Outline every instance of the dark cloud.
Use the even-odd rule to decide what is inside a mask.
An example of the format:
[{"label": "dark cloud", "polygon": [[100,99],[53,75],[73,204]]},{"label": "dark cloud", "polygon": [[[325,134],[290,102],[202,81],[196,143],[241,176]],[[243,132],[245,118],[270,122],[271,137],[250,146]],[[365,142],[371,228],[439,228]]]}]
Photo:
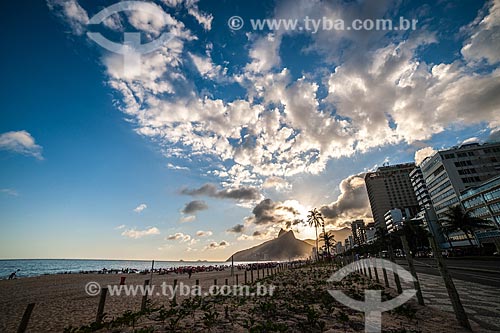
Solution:
[{"label": "dark cloud", "polygon": [[244,229],[244,225],[240,224],[238,224],[234,226],[227,230],[229,232],[238,233],[242,233]]},{"label": "dark cloud", "polygon": [[346,225],[351,221],[357,219],[362,219],[371,218],[371,212],[367,192],[364,181],[364,173],[352,175],[342,180],[339,186],[341,193],[337,199],[337,200],[328,205],[321,207],[320,211],[323,215],[327,224],[332,224],[341,227]]},{"label": "dark cloud", "polygon": [[290,230],[292,226],[296,226],[296,225],[304,223],[304,221],[300,219],[293,219],[295,220],[286,221],[285,226],[288,231],[289,228]]},{"label": "dark cloud", "polygon": [[263,234],[259,231],[256,231],[251,235],[255,237],[258,236],[262,235]]},{"label": "dark cloud", "polygon": [[270,199],[264,199],[258,204],[257,204],[252,211],[253,215],[254,213],[253,222],[256,224],[266,224],[274,222],[278,222],[274,213],[277,205]]},{"label": "dark cloud", "polygon": [[260,198],[260,193],[258,189],[253,187],[243,187],[232,189],[225,189],[219,190],[214,184],[208,183],[196,189],[182,189],[180,192],[181,194],[193,196],[205,196],[223,199],[250,200],[256,200]]},{"label": "dark cloud", "polygon": [[[264,199],[254,207],[252,211],[253,215],[249,217],[245,220],[257,225],[274,224],[278,224],[285,223],[288,228],[301,222],[301,220],[295,217],[301,214],[295,209],[280,202],[274,202],[270,199]],[[291,213],[294,218],[290,218]],[[283,214],[284,212],[289,214]]]},{"label": "dark cloud", "polygon": [[218,242],[212,242],[205,247],[205,249],[214,249],[223,248],[230,245],[229,243],[223,240],[224,241]]},{"label": "dark cloud", "polygon": [[203,201],[198,200],[194,200],[186,204],[184,208],[183,208],[181,212],[184,214],[192,214],[197,212],[198,211],[204,210],[208,209],[208,205]]}]

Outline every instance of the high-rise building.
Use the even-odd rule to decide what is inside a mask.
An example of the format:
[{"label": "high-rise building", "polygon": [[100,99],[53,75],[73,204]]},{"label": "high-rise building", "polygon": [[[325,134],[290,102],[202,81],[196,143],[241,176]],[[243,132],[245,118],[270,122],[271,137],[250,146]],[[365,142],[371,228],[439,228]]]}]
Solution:
[{"label": "high-rise building", "polygon": [[496,229],[484,230],[475,232],[476,239],[483,245],[490,243],[495,244],[497,252],[500,251],[500,175],[485,182],[478,186],[465,191],[461,194],[460,199],[464,207],[472,216],[483,219],[488,220],[492,222],[492,226],[496,226]]},{"label": "high-rise building", "polygon": [[431,202],[430,196],[420,167],[417,167],[411,171],[409,175],[410,175],[410,180],[416,196],[418,204],[421,209],[432,203]]},{"label": "high-rise building", "polygon": [[365,228],[366,230],[366,240],[367,244],[371,244],[375,241],[376,237],[376,230],[374,222],[370,222],[372,223],[368,223]]},{"label": "high-rise building", "polygon": [[335,244],[335,253],[338,255],[343,253],[344,252],[344,248],[341,241],[340,241]]},{"label": "high-rise building", "polygon": [[481,145],[477,143],[473,143],[438,152],[423,161],[420,167],[433,205],[438,218],[442,218],[444,213],[452,206],[460,203],[460,193],[469,188],[477,186],[486,181],[500,174],[500,143],[486,143]]},{"label": "high-rise building", "polygon": [[356,220],[351,223],[352,234],[353,236],[353,246],[357,245],[358,246],[365,244],[366,240],[366,235],[365,224],[363,220]]},{"label": "high-rise building", "polygon": [[412,215],[418,213],[418,202],[414,191],[412,185],[409,174],[415,167],[415,163],[406,163],[397,165],[380,167],[374,172],[367,173],[365,177],[365,182],[368,194],[370,205],[376,228],[381,228],[386,229],[384,214],[388,211],[394,208],[398,208],[402,210],[408,210]]}]

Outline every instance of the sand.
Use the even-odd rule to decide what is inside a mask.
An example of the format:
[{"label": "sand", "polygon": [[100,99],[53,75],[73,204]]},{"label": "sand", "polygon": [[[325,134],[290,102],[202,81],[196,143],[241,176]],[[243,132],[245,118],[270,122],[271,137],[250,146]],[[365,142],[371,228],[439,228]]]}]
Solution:
[{"label": "sand", "polygon": [[[64,328],[71,325],[75,327],[90,323],[95,319],[99,298],[87,295],[85,291],[85,285],[92,280],[102,285],[119,284],[121,276],[126,276],[126,283],[142,285],[145,279],[149,279],[149,275],[133,274],[62,274],[60,275],[49,275],[11,280],[0,280],[0,332],[15,332],[28,303],[36,303],[28,328],[27,332],[62,332]],[[183,274],[153,275],[153,284],[159,288],[162,282],[173,284],[173,280],[177,279],[179,283],[194,285],[196,279],[200,279],[200,286],[207,289],[213,283],[213,279],[218,279],[218,283],[223,284],[226,278],[230,278],[230,268],[223,271],[218,271],[194,273],[189,280],[187,274]],[[107,296],[105,311],[109,316],[116,316],[127,310],[138,311],[140,307],[142,298],[138,296],[129,296],[111,297]],[[153,299],[156,303],[161,302],[167,302],[167,297],[153,295]],[[243,277],[243,271],[234,270]]]},{"label": "sand", "polygon": [[[231,297],[227,298],[209,297],[203,299],[210,307],[206,309],[199,309],[183,317],[175,329],[182,332],[224,332],[273,331],[283,327],[292,332],[364,332],[364,319],[362,313],[348,308],[329,297],[327,290],[334,286],[325,280],[335,271],[331,264],[287,270],[266,278],[260,282],[277,287],[273,297]],[[0,332],[15,332],[27,304],[34,301],[36,305],[27,332],[61,332],[68,326],[78,327],[89,324],[95,320],[99,297],[93,297],[86,294],[84,288],[89,281],[96,281],[102,285],[118,284],[122,275],[73,274],[45,276],[8,281],[0,281]],[[420,306],[413,299],[398,311],[384,312],[383,317],[383,331],[390,332],[467,332],[457,322],[451,314],[433,308]],[[164,281],[171,285],[174,279],[185,284],[194,285],[197,278],[201,286],[206,291],[216,278],[221,286],[227,277],[231,285],[230,269],[224,271],[196,273],[189,280],[187,275],[153,275],[153,285],[158,286]],[[107,319],[115,318],[127,310],[136,311],[140,310],[141,296],[107,297],[105,311],[108,315]],[[360,275],[350,277],[335,288],[343,288],[345,293],[354,297],[373,283]],[[158,321],[155,314],[141,317],[135,328],[154,328],[154,332],[171,332],[164,322]],[[126,283],[142,285],[149,276],[134,274],[128,274]],[[153,295],[152,300],[156,306],[170,303],[165,297]],[[123,326],[112,332],[134,332],[134,327]],[[216,313],[218,318],[211,322],[205,318],[209,313]],[[395,291],[381,287],[385,293],[395,297]],[[244,279],[243,271],[238,271],[240,284]],[[473,325],[473,332],[479,332],[477,325]],[[98,332],[108,332],[104,329]],[[179,304],[183,300],[179,297]]]}]

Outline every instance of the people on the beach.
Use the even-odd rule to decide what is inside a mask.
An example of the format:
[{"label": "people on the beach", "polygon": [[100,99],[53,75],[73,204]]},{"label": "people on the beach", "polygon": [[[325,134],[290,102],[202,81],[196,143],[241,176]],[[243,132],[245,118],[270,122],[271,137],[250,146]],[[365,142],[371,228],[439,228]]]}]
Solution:
[{"label": "people on the beach", "polygon": [[20,269],[17,269],[17,270],[13,272],[9,275],[8,280],[11,280],[16,278],[16,275],[19,270],[20,272]]}]

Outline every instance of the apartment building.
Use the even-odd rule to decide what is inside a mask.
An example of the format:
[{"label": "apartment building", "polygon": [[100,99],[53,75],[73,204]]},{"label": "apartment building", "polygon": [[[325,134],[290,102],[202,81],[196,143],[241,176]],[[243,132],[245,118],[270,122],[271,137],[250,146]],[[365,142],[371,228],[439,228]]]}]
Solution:
[{"label": "apartment building", "polygon": [[385,217],[384,216],[387,211],[396,208],[403,210],[408,210],[412,216],[418,212],[418,202],[412,184],[410,177],[410,172],[415,169],[415,163],[408,163],[389,166],[384,166],[379,168],[374,172],[370,172],[365,175],[365,182],[368,194],[370,205],[376,228],[381,228],[386,229]]},{"label": "apartment building", "polygon": [[478,185],[500,174],[500,143],[488,143],[482,144],[474,143],[459,146],[444,151],[440,151],[423,161],[420,167],[432,203],[437,215],[441,219],[449,207],[460,203],[460,193]]}]

